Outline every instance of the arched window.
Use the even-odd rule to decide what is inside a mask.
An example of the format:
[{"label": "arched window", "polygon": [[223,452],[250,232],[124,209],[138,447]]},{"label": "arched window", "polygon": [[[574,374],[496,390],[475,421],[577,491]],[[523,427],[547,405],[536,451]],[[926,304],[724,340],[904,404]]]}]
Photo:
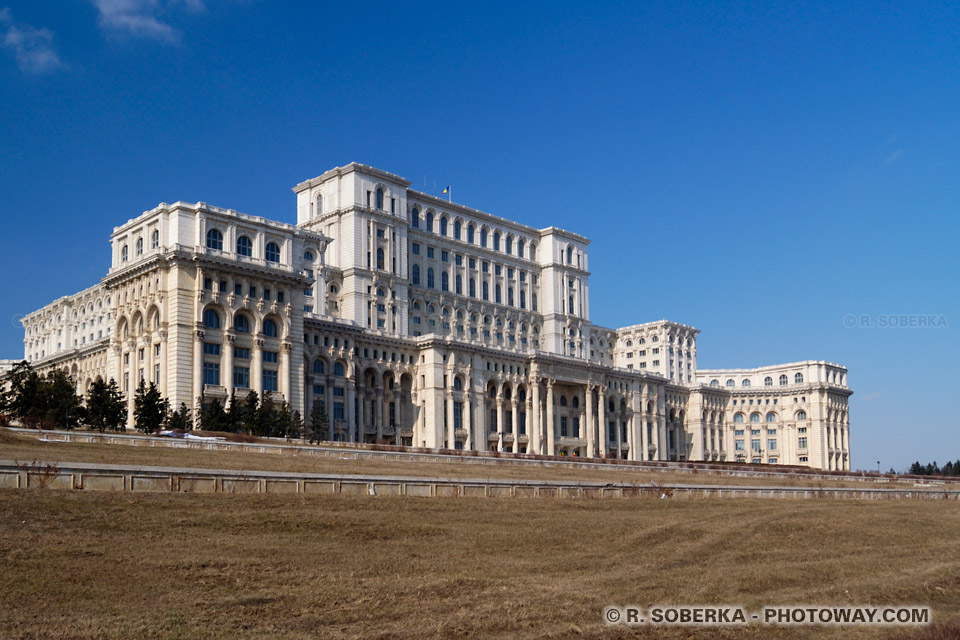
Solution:
[{"label": "arched window", "polygon": [[507,304],[510,306],[514,306],[514,290],[512,287],[508,287],[507,294]]},{"label": "arched window", "polygon": [[571,403],[573,408],[577,408],[581,405],[580,404],[579,396],[574,396],[572,399],[572,403]]},{"label": "arched window", "polygon": [[382,248],[378,248],[376,254],[377,265],[377,269],[382,270],[384,269],[384,252]]},{"label": "arched window", "polygon": [[136,251],[137,255],[142,255],[143,253],[143,240],[142,238],[138,238],[136,242]]},{"label": "arched window", "polygon": [[786,386],[788,383],[788,379],[787,375],[784,374],[779,377],[779,384],[782,386]]},{"label": "arched window", "polygon": [[313,374],[325,374],[325,365],[323,360],[318,359],[313,362]]},{"label": "arched window", "polygon": [[769,412],[766,416],[766,421],[769,423],[774,423],[777,421],[777,417],[775,413],[773,412]]},{"label": "arched window", "polygon": [[480,245],[485,248],[487,245],[487,241],[488,233],[486,229],[481,229],[480,234]]},{"label": "arched window", "polygon": [[278,327],[276,322],[272,319],[269,318],[264,321],[263,326],[263,332],[266,337],[278,337]]},{"label": "arched window", "polygon": [[453,386],[455,391],[459,391],[462,390],[462,382],[460,378],[458,377],[454,377]]},{"label": "arched window", "polygon": [[761,417],[759,413],[753,412],[750,417],[750,422],[753,423],[760,423],[761,421]]},{"label": "arched window", "polygon": [[732,379],[728,379],[725,384],[726,384],[727,387],[734,387],[735,385],[735,381]]},{"label": "arched window", "polygon": [[152,248],[154,249],[159,248],[159,232],[158,230],[154,230],[152,234]]},{"label": "arched window", "polygon": [[427,273],[427,288],[435,288],[435,281],[434,272],[433,268],[428,268]]},{"label": "arched window", "polygon": [[534,242],[531,242],[529,248],[529,257],[531,260],[535,259],[536,245]]},{"label": "arched window", "polygon": [[454,237],[457,241],[461,239],[461,230],[462,226],[460,221],[458,220],[454,222]]},{"label": "arched window", "polygon": [[417,207],[413,207],[411,214],[411,224],[413,228],[419,228],[420,224],[420,213]]},{"label": "arched window", "polygon": [[445,271],[441,271],[441,291],[449,291],[449,274]]},{"label": "arched window", "polygon": [[127,245],[124,245],[121,250],[121,261],[125,263],[128,259],[128,249]]},{"label": "arched window", "polygon": [[462,296],[462,276],[458,274],[455,279],[455,293]]},{"label": "arched window", "polygon": [[750,387],[751,385],[751,381],[748,379],[744,379],[741,384],[742,384],[743,387]]},{"label": "arched window", "polygon": [[796,413],[796,420],[801,421],[806,420],[807,418],[805,411],[801,410]]},{"label": "arched window", "polygon": [[475,228],[471,223],[467,228],[467,243],[473,244],[475,240]]},{"label": "arched window", "polygon": [[765,377],[764,382],[764,386],[773,386],[773,381],[772,377],[767,376],[769,377]]},{"label": "arched window", "polygon": [[708,386],[716,388],[720,387],[720,385],[719,380],[715,379],[713,379]]},{"label": "arched window", "polygon": [[379,210],[383,210],[384,206],[384,194],[382,188],[376,188],[376,208]]},{"label": "arched window", "polygon": [[474,278],[470,278],[469,283],[469,296],[475,298],[476,296],[476,282]]},{"label": "arched window", "polygon": [[335,362],[333,369],[333,375],[339,377],[345,377],[345,369],[344,364],[340,362]]},{"label": "arched window", "polygon": [[502,288],[500,284],[495,285],[495,302],[499,304],[500,303],[502,302]]},{"label": "arched window", "polygon": [[323,212],[323,198],[321,194],[318,194],[316,198],[316,205],[315,216],[320,216]]},{"label": "arched window", "polygon": [[518,239],[517,246],[517,255],[522,258],[524,253],[524,240],[522,239]]},{"label": "arched window", "polygon": [[211,249],[223,251],[223,234],[216,228],[208,230],[206,237],[206,246]]},{"label": "arched window", "polygon": [[566,263],[568,264],[572,264],[573,251],[572,247],[568,246],[566,252]]},{"label": "arched window", "polygon": [[448,221],[446,216],[442,216],[439,221],[439,234],[443,236],[447,236],[448,226]]},{"label": "arched window", "polygon": [[412,284],[419,286],[420,284],[420,268],[418,264],[412,265],[411,276]]},{"label": "arched window", "polygon": [[215,310],[211,309],[206,309],[203,314],[203,324],[207,327],[213,329],[220,329],[220,319],[219,315]]},{"label": "arched window", "polygon": [[526,298],[525,291],[521,289],[519,293],[519,299],[520,305],[519,305],[521,309],[526,309]]},{"label": "arched window", "polygon": [[803,374],[798,372],[799,373],[796,373],[794,378],[795,380],[795,384],[802,384],[804,381]]},{"label": "arched window", "polygon": [[248,317],[242,314],[238,314],[235,318],[234,325],[235,323],[235,329],[238,333],[242,333],[247,334],[251,332],[250,323]]},{"label": "arched window", "polygon": [[237,240],[236,252],[240,255],[250,257],[252,256],[253,246],[251,239],[246,236],[240,236]]},{"label": "arched window", "polygon": [[742,413],[738,413],[734,415],[734,423],[740,424],[744,422],[744,416]]},{"label": "arched window", "polygon": [[304,252],[304,260],[307,262],[313,262],[314,260],[314,254],[310,251],[309,250]]},{"label": "arched window", "polygon": [[271,242],[266,245],[265,250],[265,259],[270,262],[279,263],[280,259],[280,250],[278,245],[274,242]]},{"label": "arched window", "polygon": [[507,254],[511,254],[512,252],[512,237],[508,236],[505,239],[505,253]]},{"label": "arched window", "polygon": [[493,250],[499,251],[500,249],[500,236],[499,232],[495,232],[493,236],[493,242],[492,246]]},{"label": "arched window", "polygon": [[567,400],[565,396],[566,395],[561,395],[560,398],[560,406],[565,407],[567,406]]},{"label": "arched window", "polygon": [[426,229],[429,233],[433,231],[433,217],[434,217],[432,212],[428,212],[425,219],[426,225]]},{"label": "arched window", "polygon": [[536,293],[531,294],[531,310],[533,311],[537,311],[538,302]]},{"label": "arched window", "polygon": [[489,300],[489,287],[488,282],[484,281],[483,283],[482,281],[482,299],[485,300]]}]

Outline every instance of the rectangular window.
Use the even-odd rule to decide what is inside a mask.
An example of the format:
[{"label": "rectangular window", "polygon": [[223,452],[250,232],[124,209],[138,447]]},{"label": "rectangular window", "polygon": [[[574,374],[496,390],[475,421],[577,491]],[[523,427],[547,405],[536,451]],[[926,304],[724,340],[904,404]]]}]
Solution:
[{"label": "rectangular window", "polygon": [[321,395],[325,394],[325,389],[324,385],[312,385],[312,391],[314,395]]},{"label": "rectangular window", "polygon": [[420,255],[420,247],[419,243],[412,243],[411,248],[412,254],[416,255]]},{"label": "rectangular window", "polygon": [[204,278],[204,289],[207,290],[212,290],[212,279],[208,277],[209,278]]},{"label": "rectangular window", "polygon": [[203,363],[203,381],[205,385],[220,385],[220,367],[219,363],[208,363]]},{"label": "rectangular window", "polygon": [[271,290],[266,288],[263,291],[263,298],[266,302],[271,300]]},{"label": "rectangular window", "polygon": [[219,287],[219,291],[224,293],[228,292],[228,284],[226,280],[221,280],[220,283]]},{"label": "rectangular window", "polygon": [[234,293],[237,297],[242,295],[242,286],[240,283],[236,283],[234,287]]},{"label": "rectangular window", "polygon": [[805,437],[800,437],[798,441],[798,448],[801,449],[806,449],[807,447],[807,438]]},{"label": "rectangular window", "polygon": [[250,349],[248,348],[236,347],[234,350],[234,358],[237,359],[250,360]]},{"label": "rectangular window", "polygon": [[489,264],[487,261],[483,261],[482,264],[482,272],[487,273],[489,272]]},{"label": "rectangular window", "polygon": [[282,304],[285,300],[284,292],[282,291],[278,291],[277,296],[277,302]]},{"label": "rectangular window", "polygon": [[448,262],[449,255],[448,251],[444,250],[442,251],[441,252],[441,261],[444,262]]},{"label": "rectangular window", "polygon": [[761,441],[758,439],[752,439],[751,441],[751,445],[752,451],[753,451],[757,452],[761,450]]},{"label": "rectangular window", "polygon": [[234,367],[234,378],[233,383],[235,387],[243,389],[248,389],[250,385],[250,371],[248,367]]},{"label": "rectangular window", "polygon": [[263,371],[263,391],[277,392],[278,388],[278,374],[277,370],[265,369]]},{"label": "rectangular window", "polygon": [[158,383],[159,385],[160,377],[160,366],[161,365],[158,364],[154,365],[154,377],[153,382]]},{"label": "rectangular window", "polygon": [[502,267],[499,265],[495,265],[495,275],[500,276],[502,273]]},{"label": "rectangular window", "polygon": [[342,387],[335,387],[333,390],[333,396],[336,397],[344,397],[345,395],[345,389]]},{"label": "rectangular window", "polygon": [[251,285],[249,288],[249,294],[248,292],[249,297],[253,298],[256,297],[257,288],[256,287]]},{"label": "rectangular window", "polygon": [[221,353],[221,345],[216,343],[204,342],[203,347],[203,353],[206,355],[210,355],[219,356]]},{"label": "rectangular window", "polygon": [[470,259],[469,257],[469,268],[472,269],[476,269],[476,259],[471,257]]},{"label": "rectangular window", "polygon": [[742,439],[738,439],[736,440],[735,441],[735,450],[738,451],[744,451],[744,440]]},{"label": "rectangular window", "polygon": [[263,351],[263,362],[268,363],[278,363],[278,352],[274,351]]},{"label": "rectangular window", "polygon": [[768,450],[773,451],[777,450],[777,441],[774,439],[769,439],[768,442]]},{"label": "rectangular window", "polygon": [[434,258],[434,248],[428,246],[427,249],[427,258]]},{"label": "rectangular window", "polygon": [[568,418],[565,416],[561,416],[560,427],[560,437],[567,437],[568,433]]},{"label": "rectangular window", "polygon": [[333,419],[336,421],[343,421],[345,416],[344,409],[344,402],[335,402],[333,406]]},{"label": "rectangular window", "polygon": [[463,256],[458,254],[456,255],[455,256],[455,264],[458,266],[462,266],[463,262]]}]

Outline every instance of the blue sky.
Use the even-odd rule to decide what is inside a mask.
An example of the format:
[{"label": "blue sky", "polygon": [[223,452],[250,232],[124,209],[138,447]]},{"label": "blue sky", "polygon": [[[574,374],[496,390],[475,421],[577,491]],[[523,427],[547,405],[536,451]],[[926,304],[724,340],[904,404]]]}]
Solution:
[{"label": "blue sky", "polygon": [[[960,459],[954,368],[958,349],[960,150],[960,7],[955,3],[828,3],[800,6],[697,2],[631,3],[304,3],[243,0],[0,0],[0,214],[4,223],[2,273],[0,356],[23,357],[18,316],[95,283],[108,268],[111,228],[164,201],[196,200],[294,222],[293,184],[354,160],[400,174],[428,193],[452,183],[455,201],[534,226],[558,225],[591,237],[591,320],[611,328],[665,317],[701,328],[698,356],[702,368],[747,367],[813,358],[839,362],[850,368],[853,465],[903,469],[913,461]],[[879,324],[886,314],[933,315],[937,328],[865,328],[860,316]]]}]

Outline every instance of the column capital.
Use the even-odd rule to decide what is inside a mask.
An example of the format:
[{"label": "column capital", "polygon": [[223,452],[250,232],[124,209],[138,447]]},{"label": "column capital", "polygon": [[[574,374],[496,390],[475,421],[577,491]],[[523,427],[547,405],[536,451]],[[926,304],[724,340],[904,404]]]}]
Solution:
[{"label": "column capital", "polygon": [[195,338],[198,342],[203,340],[205,335],[205,331],[201,329],[199,329],[195,331]]}]

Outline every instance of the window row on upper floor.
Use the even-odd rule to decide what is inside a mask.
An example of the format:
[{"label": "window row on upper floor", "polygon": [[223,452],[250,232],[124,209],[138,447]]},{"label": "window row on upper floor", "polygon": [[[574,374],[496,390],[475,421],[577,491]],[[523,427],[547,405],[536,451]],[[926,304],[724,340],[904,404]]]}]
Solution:
[{"label": "window row on upper floor", "polygon": [[503,232],[496,230],[491,231],[485,226],[479,226],[472,222],[467,223],[465,229],[463,222],[459,219],[454,219],[452,223],[446,214],[441,214],[435,220],[435,213],[431,210],[427,210],[421,221],[421,210],[417,207],[412,207],[410,221],[412,228],[422,228],[431,233],[435,232],[435,221],[438,235],[486,248],[523,258],[534,260],[536,253],[536,243],[509,232]]},{"label": "window row on upper floor", "polygon": [[[210,228],[206,234],[206,248],[219,251],[224,251],[223,234],[218,228]],[[241,235],[237,237],[235,250],[238,255],[248,257],[253,257],[254,244],[250,237],[246,235]],[[269,262],[279,263],[281,258],[281,252],[279,244],[273,241],[269,241],[264,248],[264,259]]]},{"label": "window row on upper floor", "polygon": [[[151,250],[159,248],[160,244],[160,235],[158,230],[153,230],[150,237],[150,246]],[[135,241],[134,245],[135,249],[135,255],[139,256],[143,255],[145,249],[144,238],[139,236]],[[124,243],[121,248],[121,262],[127,262],[129,259],[129,248],[128,244]]]},{"label": "window row on upper floor", "polygon": [[[789,377],[785,374],[779,375],[779,386],[785,386],[789,384]],[[799,372],[794,375],[794,384],[801,384],[805,381],[802,373]],[[769,376],[764,378],[764,386],[768,387],[773,386],[773,378]],[[743,379],[741,383],[741,387],[751,387],[751,379]],[[727,387],[736,387],[736,382],[732,379],[728,379],[725,383]],[[710,387],[720,387],[720,383],[718,379],[713,379],[710,383]]]}]

